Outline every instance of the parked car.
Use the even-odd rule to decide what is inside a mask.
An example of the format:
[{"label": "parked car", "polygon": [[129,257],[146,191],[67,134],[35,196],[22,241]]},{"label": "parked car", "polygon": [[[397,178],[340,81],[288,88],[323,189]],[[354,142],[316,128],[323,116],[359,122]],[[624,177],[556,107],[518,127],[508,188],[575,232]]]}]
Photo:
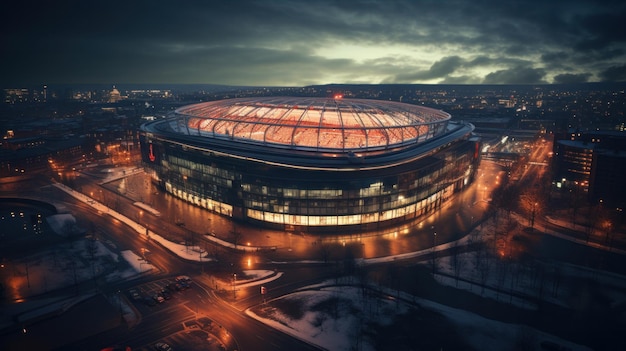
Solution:
[{"label": "parked car", "polygon": [[191,282],[191,278],[185,275],[180,275],[175,278],[176,282],[180,282],[178,283],[185,282]]},{"label": "parked car", "polygon": [[130,289],[129,291],[130,295],[133,300],[138,301],[142,299],[141,295],[139,293],[136,289]]},{"label": "parked car", "polygon": [[158,303],[163,303],[165,300],[162,296],[158,294],[154,294],[152,297],[154,301],[156,301]]},{"label": "parked car", "polygon": [[152,298],[153,297],[148,297],[146,296],[143,300],[145,304],[149,306],[153,306],[157,304],[157,301]]},{"label": "parked car", "polygon": [[167,300],[171,299],[172,296],[170,292],[166,289],[162,289],[159,293],[165,300]]},{"label": "parked car", "polygon": [[181,290],[181,288],[179,284],[175,283],[170,283],[166,285],[166,288],[172,292]]},{"label": "parked car", "polygon": [[154,346],[156,350],[161,351],[173,351],[172,347],[168,344],[163,342],[159,342],[154,345]]}]

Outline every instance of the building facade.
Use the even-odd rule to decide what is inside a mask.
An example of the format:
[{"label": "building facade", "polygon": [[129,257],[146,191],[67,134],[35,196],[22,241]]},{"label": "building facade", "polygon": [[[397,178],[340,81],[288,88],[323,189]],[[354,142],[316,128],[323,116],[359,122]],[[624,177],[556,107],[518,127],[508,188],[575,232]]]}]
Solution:
[{"label": "building facade", "polygon": [[593,204],[602,203],[617,208],[623,208],[626,204],[626,185],[623,180],[626,169],[626,133],[614,131],[589,131],[585,132],[571,131],[560,135],[555,135],[554,152],[554,161],[555,167],[554,182],[558,188],[572,189],[578,188],[587,193],[588,200]]},{"label": "building facade", "polygon": [[452,122],[446,112],[423,107],[386,101],[337,99],[272,97],[265,98],[221,100],[178,108],[170,118],[147,123],[142,126],[140,136],[143,164],[150,170],[153,180],[170,194],[220,214],[267,227],[306,232],[335,232],[339,230],[373,230],[383,226],[408,221],[433,211],[454,194],[472,182],[480,160],[480,140],[473,135],[472,124]]}]

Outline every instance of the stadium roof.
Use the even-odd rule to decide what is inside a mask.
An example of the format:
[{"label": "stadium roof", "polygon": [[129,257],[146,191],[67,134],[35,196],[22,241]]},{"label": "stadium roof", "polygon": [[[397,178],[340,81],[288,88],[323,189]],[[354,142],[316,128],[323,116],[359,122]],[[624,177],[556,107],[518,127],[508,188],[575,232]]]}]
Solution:
[{"label": "stadium roof", "polygon": [[194,136],[201,136],[209,138],[226,138],[242,142],[257,143],[303,150],[357,152],[379,150],[419,143],[446,132],[446,127],[451,115],[440,110],[398,102],[360,99],[293,97],[254,97],[222,100],[202,103],[181,107],[175,111],[176,117],[171,126],[176,132]]}]

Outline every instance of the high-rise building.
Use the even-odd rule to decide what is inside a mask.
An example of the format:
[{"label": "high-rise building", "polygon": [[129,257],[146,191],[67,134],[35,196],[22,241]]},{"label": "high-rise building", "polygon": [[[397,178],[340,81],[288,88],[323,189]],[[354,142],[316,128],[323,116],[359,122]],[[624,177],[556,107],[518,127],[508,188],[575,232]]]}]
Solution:
[{"label": "high-rise building", "polygon": [[554,158],[555,166],[554,181],[557,187],[567,188],[580,187],[583,191],[587,191],[589,200],[595,203],[601,202],[608,205],[623,208],[626,204],[626,183],[623,178],[626,173],[626,133],[614,131],[589,131],[585,132],[572,131],[559,135],[555,135],[554,150]]}]

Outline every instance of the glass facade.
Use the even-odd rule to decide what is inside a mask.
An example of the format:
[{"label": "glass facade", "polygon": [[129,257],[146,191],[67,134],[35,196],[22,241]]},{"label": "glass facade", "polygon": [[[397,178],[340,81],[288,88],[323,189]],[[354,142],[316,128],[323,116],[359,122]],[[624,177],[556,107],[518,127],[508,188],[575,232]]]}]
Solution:
[{"label": "glass facade", "polygon": [[346,229],[374,229],[384,225],[402,222],[424,215],[440,207],[443,202],[472,181],[479,162],[478,153],[479,141],[472,138],[470,132],[463,132],[460,137],[422,154],[417,150],[404,150],[406,157],[412,160],[367,167],[359,164],[355,166],[348,162],[344,168],[322,169],[303,167],[292,167],[275,162],[261,162],[257,159],[252,160],[233,154],[226,154],[208,143],[201,145],[191,142],[185,143],[175,138],[144,131],[141,136],[143,162],[152,172],[152,176],[168,193],[207,209],[234,218],[281,229],[314,232],[335,231],[339,228]]}]

